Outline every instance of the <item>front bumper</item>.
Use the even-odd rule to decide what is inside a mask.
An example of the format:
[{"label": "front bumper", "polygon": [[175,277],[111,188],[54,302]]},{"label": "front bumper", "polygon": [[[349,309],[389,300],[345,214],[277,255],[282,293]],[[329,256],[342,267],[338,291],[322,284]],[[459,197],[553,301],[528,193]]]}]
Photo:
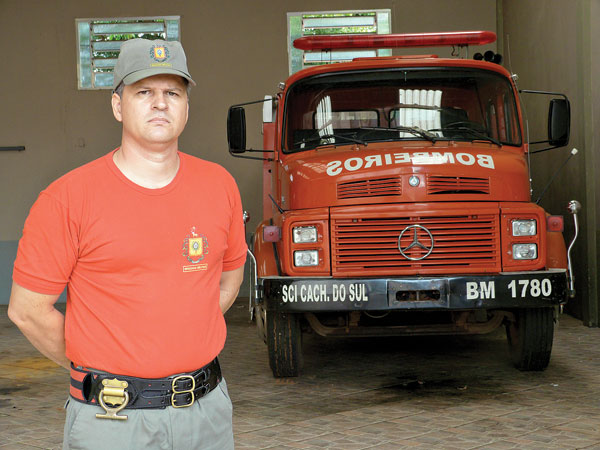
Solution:
[{"label": "front bumper", "polygon": [[265,277],[259,281],[263,288],[263,300],[266,309],[272,311],[295,312],[344,311],[369,310],[461,310],[551,307],[565,303],[567,298],[567,278],[565,269],[553,269],[546,271],[501,273],[496,275],[478,275],[394,278],[360,278],[344,279],[327,277],[317,278]]}]

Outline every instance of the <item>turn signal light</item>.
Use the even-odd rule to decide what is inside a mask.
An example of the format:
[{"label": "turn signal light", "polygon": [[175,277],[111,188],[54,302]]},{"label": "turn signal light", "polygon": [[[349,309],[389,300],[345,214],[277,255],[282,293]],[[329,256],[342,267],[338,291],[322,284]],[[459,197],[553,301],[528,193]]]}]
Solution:
[{"label": "turn signal light", "polygon": [[278,242],[281,238],[281,229],[277,226],[265,226],[263,229],[263,238],[265,242]]},{"label": "turn signal light", "polygon": [[563,216],[559,215],[553,215],[547,217],[547,231],[552,232],[563,232],[564,230],[564,220]]}]

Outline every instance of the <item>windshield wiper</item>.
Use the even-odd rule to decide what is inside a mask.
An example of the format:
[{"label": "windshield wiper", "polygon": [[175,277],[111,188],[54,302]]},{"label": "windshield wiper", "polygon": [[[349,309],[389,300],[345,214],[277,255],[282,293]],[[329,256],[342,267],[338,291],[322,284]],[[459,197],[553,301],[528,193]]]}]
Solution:
[{"label": "windshield wiper", "polygon": [[502,143],[496,139],[490,136],[476,130],[472,128],[466,127],[444,127],[446,128],[433,129],[428,131],[435,131],[448,132],[457,131],[466,132],[474,136],[480,138],[478,139],[489,141],[498,146],[502,148]]},{"label": "windshield wiper", "polygon": [[[355,138],[342,135],[332,134],[326,134],[315,137],[302,139],[303,140],[294,143],[294,149],[299,149],[303,148],[299,146],[317,141],[320,141],[324,139],[333,139],[331,138],[337,139],[344,140],[352,142],[366,146],[368,145],[366,141]],[[339,143],[332,142],[334,143],[330,143],[320,144],[317,146],[328,145],[339,145]]]},{"label": "windshield wiper", "polygon": [[388,127],[390,128],[382,127],[361,127],[360,130],[378,131],[401,132],[406,132],[418,136],[435,143],[438,136],[430,132],[419,127],[398,126],[396,127]]}]

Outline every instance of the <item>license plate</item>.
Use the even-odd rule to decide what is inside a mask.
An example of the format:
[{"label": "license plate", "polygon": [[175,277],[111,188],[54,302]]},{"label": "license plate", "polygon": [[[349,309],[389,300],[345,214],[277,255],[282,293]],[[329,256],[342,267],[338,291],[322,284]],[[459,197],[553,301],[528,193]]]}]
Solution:
[{"label": "license plate", "polygon": [[511,299],[534,298],[551,298],[553,291],[553,285],[550,278],[512,278],[514,279],[500,280],[472,281],[465,282],[466,300],[495,299],[499,295],[508,295]]}]

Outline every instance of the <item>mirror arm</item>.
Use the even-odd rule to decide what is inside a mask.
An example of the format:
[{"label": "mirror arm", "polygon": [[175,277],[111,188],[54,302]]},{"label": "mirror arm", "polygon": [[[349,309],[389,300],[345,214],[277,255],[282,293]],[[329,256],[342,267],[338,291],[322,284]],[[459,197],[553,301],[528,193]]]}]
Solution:
[{"label": "mirror arm", "polygon": [[568,97],[565,94],[556,92],[543,91],[531,90],[521,89],[523,90],[519,90],[519,93],[527,93],[536,94],[549,95],[558,96],[563,98],[568,101]]},{"label": "mirror arm", "polygon": [[[266,161],[270,162],[275,160],[272,158],[266,158],[247,156],[237,154],[230,152],[231,156],[238,158],[250,159],[257,160]],[[270,150],[266,150],[264,151],[269,151],[270,153]],[[259,150],[255,150],[253,151],[257,151]]]},{"label": "mirror arm", "polygon": [[240,107],[248,105],[260,103],[264,103],[270,101],[275,101],[276,96],[271,97],[273,98],[267,99],[263,99],[255,101],[247,102],[234,105],[231,105],[230,108]]},{"label": "mirror arm", "polygon": [[[260,100],[242,103],[230,106],[229,111],[233,108],[240,107],[253,104],[264,103],[268,101],[275,101],[276,96],[274,96],[270,99],[266,98]],[[229,152],[231,156],[238,158],[250,159],[257,160],[266,161],[270,162],[275,160],[272,158],[264,158],[248,156],[243,156],[239,154],[233,153],[230,148]],[[275,152],[272,150],[265,150],[245,149],[244,152]]]},{"label": "mirror arm", "polygon": [[[561,97],[568,102],[569,102],[568,98],[565,94],[557,92],[543,91],[522,89],[517,92],[522,93],[536,94],[545,95],[549,95]],[[530,151],[527,153],[534,154],[539,153],[562,147],[558,145],[554,146],[548,147],[540,149],[534,151]],[[542,141],[530,142],[529,145],[548,143],[552,142],[549,140],[544,140]]]},{"label": "mirror arm", "polygon": [[[549,147],[533,151],[529,151],[528,153],[533,154],[539,153],[551,150],[558,148],[561,148],[558,146],[551,146],[553,147]],[[542,141],[541,142],[537,142],[537,143],[550,142],[548,141]],[[529,143],[532,144],[534,143]]]}]

